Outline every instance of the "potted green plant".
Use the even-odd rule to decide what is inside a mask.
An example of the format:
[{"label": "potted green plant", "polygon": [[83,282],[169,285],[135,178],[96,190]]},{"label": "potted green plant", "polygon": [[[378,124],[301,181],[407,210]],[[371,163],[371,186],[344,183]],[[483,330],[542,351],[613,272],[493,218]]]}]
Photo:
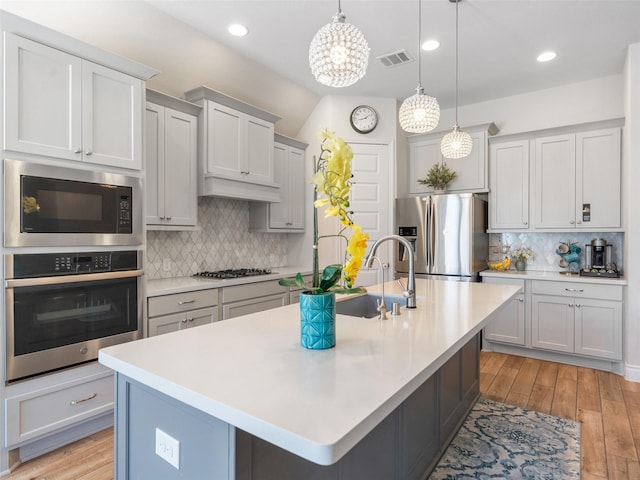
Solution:
[{"label": "potted green plant", "polygon": [[445,191],[448,185],[456,176],[456,172],[449,169],[445,162],[434,164],[428,172],[425,179],[418,180],[419,183],[431,187],[437,191]]}]

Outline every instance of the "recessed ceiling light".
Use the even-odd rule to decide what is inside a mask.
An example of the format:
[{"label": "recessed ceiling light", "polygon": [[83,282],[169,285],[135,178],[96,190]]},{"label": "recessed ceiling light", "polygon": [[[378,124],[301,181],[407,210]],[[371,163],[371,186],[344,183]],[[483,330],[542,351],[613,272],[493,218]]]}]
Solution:
[{"label": "recessed ceiling light", "polygon": [[556,53],[552,51],[546,51],[548,52],[544,52],[539,55],[538,54],[537,61],[540,62],[546,62],[551,60],[555,58],[556,57]]},{"label": "recessed ceiling light", "polygon": [[242,36],[246,36],[248,33],[248,29],[244,25],[238,24],[232,24],[228,26],[228,32],[232,35],[241,37]]},{"label": "recessed ceiling light", "polygon": [[433,39],[425,41],[422,45],[421,48],[426,51],[432,51],[438,48],[440,45],[439,41]]}]

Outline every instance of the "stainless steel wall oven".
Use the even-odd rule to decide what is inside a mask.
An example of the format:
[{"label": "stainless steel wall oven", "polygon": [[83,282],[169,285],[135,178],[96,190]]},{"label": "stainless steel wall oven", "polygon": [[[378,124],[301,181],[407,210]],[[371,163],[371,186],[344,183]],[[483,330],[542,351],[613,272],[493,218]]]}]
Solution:
[{"label": "stainless steel wall oven", "polygon": [[79,253],[5,254],[6,355],[6,383],[98,359],[98,350],[103,347],[142,338],[142,252],[135,250]]},{"label": "stainless steel wall oven", "polygon": [[140,178],[118,174],[59,167],[36,163],[4,159],[5,195],[5,214],[4,247],[98,246],[137,246],[142,244],[142,203]]}]

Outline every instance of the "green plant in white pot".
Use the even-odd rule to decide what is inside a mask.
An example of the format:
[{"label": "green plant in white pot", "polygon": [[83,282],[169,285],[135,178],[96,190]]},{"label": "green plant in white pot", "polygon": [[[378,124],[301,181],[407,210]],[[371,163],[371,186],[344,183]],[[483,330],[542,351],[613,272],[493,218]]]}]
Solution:
[{"label": "green plant in white pot", "polygon": [[428,172],[426,178],[418,181],[419,183],[430,187],[437,191],[445,191],[449,183],[454,180],[456,176],[456,172],[450,170],[446,164],[443,162],[441,163],[434,164]]}]

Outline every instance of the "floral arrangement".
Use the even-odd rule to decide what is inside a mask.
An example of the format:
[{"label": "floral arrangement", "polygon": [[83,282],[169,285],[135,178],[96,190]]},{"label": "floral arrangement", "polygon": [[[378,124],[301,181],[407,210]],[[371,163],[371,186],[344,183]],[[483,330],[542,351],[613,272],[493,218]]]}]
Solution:
[{"label": "floral arrangement", "polygon": [[[369,235],[362,232],[362,227],[354,223],[352,218],[353,212],[349,210],[349,197],[352,177],[351,166],[353,155],[350,145],[330,131],[323,129],[319,135],[322,140],[320,154],[315,166],[315,171],[312,181],[314,185],[313,265],[312,284],[307,284],[299,273],[293,278],[281,279],[279,283],[284,286],[298,286],[313,294],[320,294],[328,292],[343,293],[356,293],[367,292],[364,288],[353,286],[365,255]],[[344,263],[328,265],[320,275],[318,262],[318,244],[320,239],[334,236],[343,237],[347,242]],[[342,226],[336,235],[318,235],[318,209],[325,207],[325,218],[336,217]],[[351,230],[350,238],[346,237],[347,230]]]},{"label": "floral arrangement", "polygon": [[516,260],[527,260],[531,258],[533,258],[534,255],[532,249],[528,247],[521,247],[511,252],[511,257]]},{"label": "floral arrangement", "polygon": [[437,163],[430,168],[425,179],[418,180],[419,184],[423,184],[438,190],[444,190],[450,182],[454,180],[457,173],[449,169],[445,162],[441,163]]}]

